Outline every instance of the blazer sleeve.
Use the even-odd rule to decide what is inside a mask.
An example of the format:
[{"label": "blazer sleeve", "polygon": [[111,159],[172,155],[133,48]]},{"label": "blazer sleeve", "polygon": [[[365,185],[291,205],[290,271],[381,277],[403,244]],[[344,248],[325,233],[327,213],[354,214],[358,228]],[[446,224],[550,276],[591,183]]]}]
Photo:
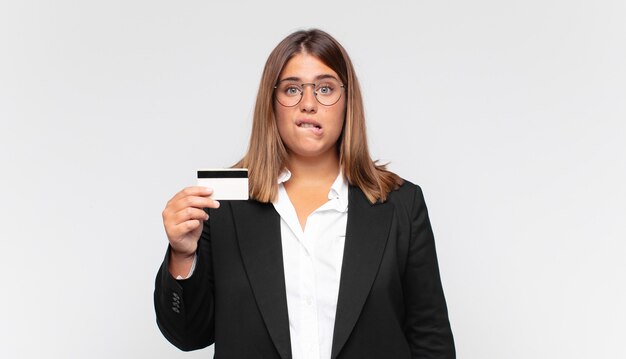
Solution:
[{"label": "blazer sleeve", "polygon": [[214,343],[214,284],[211,260],[211,248],[209,223],[207,219],[204,223],[204,228],[198,243],[196,267],[192,275],[184,280],[175,280],[168,270],[171,247],[168,247],[164,260],[157,274],[155,284],[154,301],[157,323],[162,334],[174,345],[180,349],[186,351],[201,349]]},{"label": "blazer sleeve", "polygon": [[406,313],[405,332],[410,346],[412,358],[441,358],[450,359],[455,358],[455,347],[439,272],[433,233],[429,219],[427,209],[421,188],[416,186],[410,212],[411,218],[411,230],[409,248],[406,269],[403,281]]}]

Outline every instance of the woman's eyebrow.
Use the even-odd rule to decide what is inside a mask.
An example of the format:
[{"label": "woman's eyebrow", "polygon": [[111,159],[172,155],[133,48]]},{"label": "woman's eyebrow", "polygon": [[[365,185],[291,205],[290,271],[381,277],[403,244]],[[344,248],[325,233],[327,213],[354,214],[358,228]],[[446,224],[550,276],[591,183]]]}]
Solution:
[{"label": "woman's eyebrow", "polygon": [[[291,81],[300,82],[304,81],[299,77],[291,76],[279,80],[279,82],[286,81]],[[315,80],[327,79],[328,78],[337,79],[336,77],[330,74],[322,74],[315,77]]]}]

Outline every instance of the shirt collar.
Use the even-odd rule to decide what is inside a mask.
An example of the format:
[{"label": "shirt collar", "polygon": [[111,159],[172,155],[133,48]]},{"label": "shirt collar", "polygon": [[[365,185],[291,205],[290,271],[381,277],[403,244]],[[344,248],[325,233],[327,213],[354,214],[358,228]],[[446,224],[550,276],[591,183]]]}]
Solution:
[{"label": "shirt collar", "polygon": [[[348,207],[348,199],[349,187],[347,182],[343,175],[341,169],[337,177],[331,186],[328,195],[328,199],[331,201],[335,200],[335,206],[332,207],[338,211],[343,212],[347,211]],[[283,183],[288,181],[291,177],[291,173],[286,167],[279,175],[277,181],[279,185]]]},{"label": "shirt collar", "polygon": [[289,180],[291,176],[291,173],[286,167],[279,175],[277,180],[278,184],[281,184],[288,181]]}]

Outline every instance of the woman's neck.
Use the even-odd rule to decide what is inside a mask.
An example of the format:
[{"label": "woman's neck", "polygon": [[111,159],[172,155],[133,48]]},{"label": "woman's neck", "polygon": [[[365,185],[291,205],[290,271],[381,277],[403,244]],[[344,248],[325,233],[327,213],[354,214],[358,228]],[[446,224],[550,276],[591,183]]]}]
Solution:
[{"label": "woman's neck", "polygon": [[291,173],[290,179],[284,183],[284,187],[295,210],[301,227],[304,230],[306,226],[307,219],[310,214],[329,200],[328,195],[331,187],[339,172],[339,165],[338,154],[334,151],[329,151],[328,154],[314,157],[305,157],[297,156],[292,153],[288,156],[287,167]]},{"label": "woman's neck", "polygon": [[291,173],[291,177],[289,182],[307,185],[313,185],[325,183],[330,181],[331,185],[339,173],[339,158],[337,152],[333,150],[321,156],[313,157],[303,157],[290,153],[287,162],[287,167]]}]

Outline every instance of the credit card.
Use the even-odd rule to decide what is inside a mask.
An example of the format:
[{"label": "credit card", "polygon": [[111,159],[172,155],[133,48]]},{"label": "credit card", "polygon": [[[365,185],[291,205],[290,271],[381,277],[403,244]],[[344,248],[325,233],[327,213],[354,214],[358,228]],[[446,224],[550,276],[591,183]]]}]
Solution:
[{"label": "credit card", "polygon": [[213,192],[210,198],[217,200],[249,200],[248,173],[248,169],[199,169],[197,172],[197,185],[212,188]]}]

